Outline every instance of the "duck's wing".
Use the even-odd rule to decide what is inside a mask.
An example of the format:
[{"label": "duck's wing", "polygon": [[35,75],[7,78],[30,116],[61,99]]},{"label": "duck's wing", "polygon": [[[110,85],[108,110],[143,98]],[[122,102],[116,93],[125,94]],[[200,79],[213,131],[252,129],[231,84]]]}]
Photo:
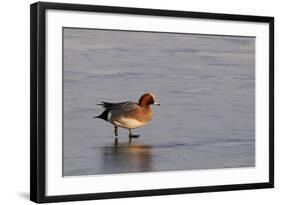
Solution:
[{"label": "duck's wing", "polygon": [[138,106],[139,105],[133,102],[128,101],[126,102],[113,103],[107,102],[102,102],[101,104],[97,104],[102,106],[107,110],[118,110],[120,111],[127,112],[135,110]]}]

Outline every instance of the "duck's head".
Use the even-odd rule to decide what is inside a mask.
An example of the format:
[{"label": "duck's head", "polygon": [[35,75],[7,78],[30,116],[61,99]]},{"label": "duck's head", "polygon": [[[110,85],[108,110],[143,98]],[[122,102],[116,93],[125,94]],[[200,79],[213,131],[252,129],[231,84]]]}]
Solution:
[{"label": "duck's head", "polygon": [[154,94],[150,93],[145,93],[147,94],[142,95],[140,99],[139,100],[139,105],[142,107],[147,107],[153,104],[156,105],[160,106],[160,102],[159,104],[156,100],[156,96]]}]

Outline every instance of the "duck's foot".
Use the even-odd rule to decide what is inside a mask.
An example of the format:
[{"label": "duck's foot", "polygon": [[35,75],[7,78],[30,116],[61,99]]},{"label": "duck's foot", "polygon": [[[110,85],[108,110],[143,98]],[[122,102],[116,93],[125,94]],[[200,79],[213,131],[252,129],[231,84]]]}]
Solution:
[{"label": "duck's foot", "polygon": [[141,136],[139,135],[129,135],[129,143],[133,142],[132,141],[132,138],[139,138]]},{"label": "duck's foot", "polygon": [[131,139],[132,138],[136,138],[140,137],[140,135],[132,134],[131,129],[127,129],[129,130],[129,138]]},{"label": "duck's foot", "polygon": [[141,135],[134,134],[133,135],[129,135],[129,138],[139,138],[140,136]]}]

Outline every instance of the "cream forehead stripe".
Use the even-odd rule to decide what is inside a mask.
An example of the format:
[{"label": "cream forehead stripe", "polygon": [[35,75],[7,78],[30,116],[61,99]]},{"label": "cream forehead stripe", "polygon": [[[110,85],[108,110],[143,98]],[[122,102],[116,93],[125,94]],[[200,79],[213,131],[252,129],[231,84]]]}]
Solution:
[{"label": "cream forehead stripe", "polygon": [[156,100],[156,96],[154,94],[150,93],[149,93],[152,97],[155,102]]}]

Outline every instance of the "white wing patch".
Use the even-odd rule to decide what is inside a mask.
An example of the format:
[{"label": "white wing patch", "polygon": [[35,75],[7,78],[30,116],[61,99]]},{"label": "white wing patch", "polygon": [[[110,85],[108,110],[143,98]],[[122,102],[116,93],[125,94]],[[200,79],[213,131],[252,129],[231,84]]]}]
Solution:
[{"label": "white wing patch", "polygon": [[131,129],[137,128],[142,126],[148,123],[146,122],[142,122],[129,118],[122,118],[117,121],[114,121],[115,124],[120,127]]},{"label": "white wing patch", "polygon": [[108,112],[107,119],[107,121],[111,121],[112,113],[110,112]]}]

